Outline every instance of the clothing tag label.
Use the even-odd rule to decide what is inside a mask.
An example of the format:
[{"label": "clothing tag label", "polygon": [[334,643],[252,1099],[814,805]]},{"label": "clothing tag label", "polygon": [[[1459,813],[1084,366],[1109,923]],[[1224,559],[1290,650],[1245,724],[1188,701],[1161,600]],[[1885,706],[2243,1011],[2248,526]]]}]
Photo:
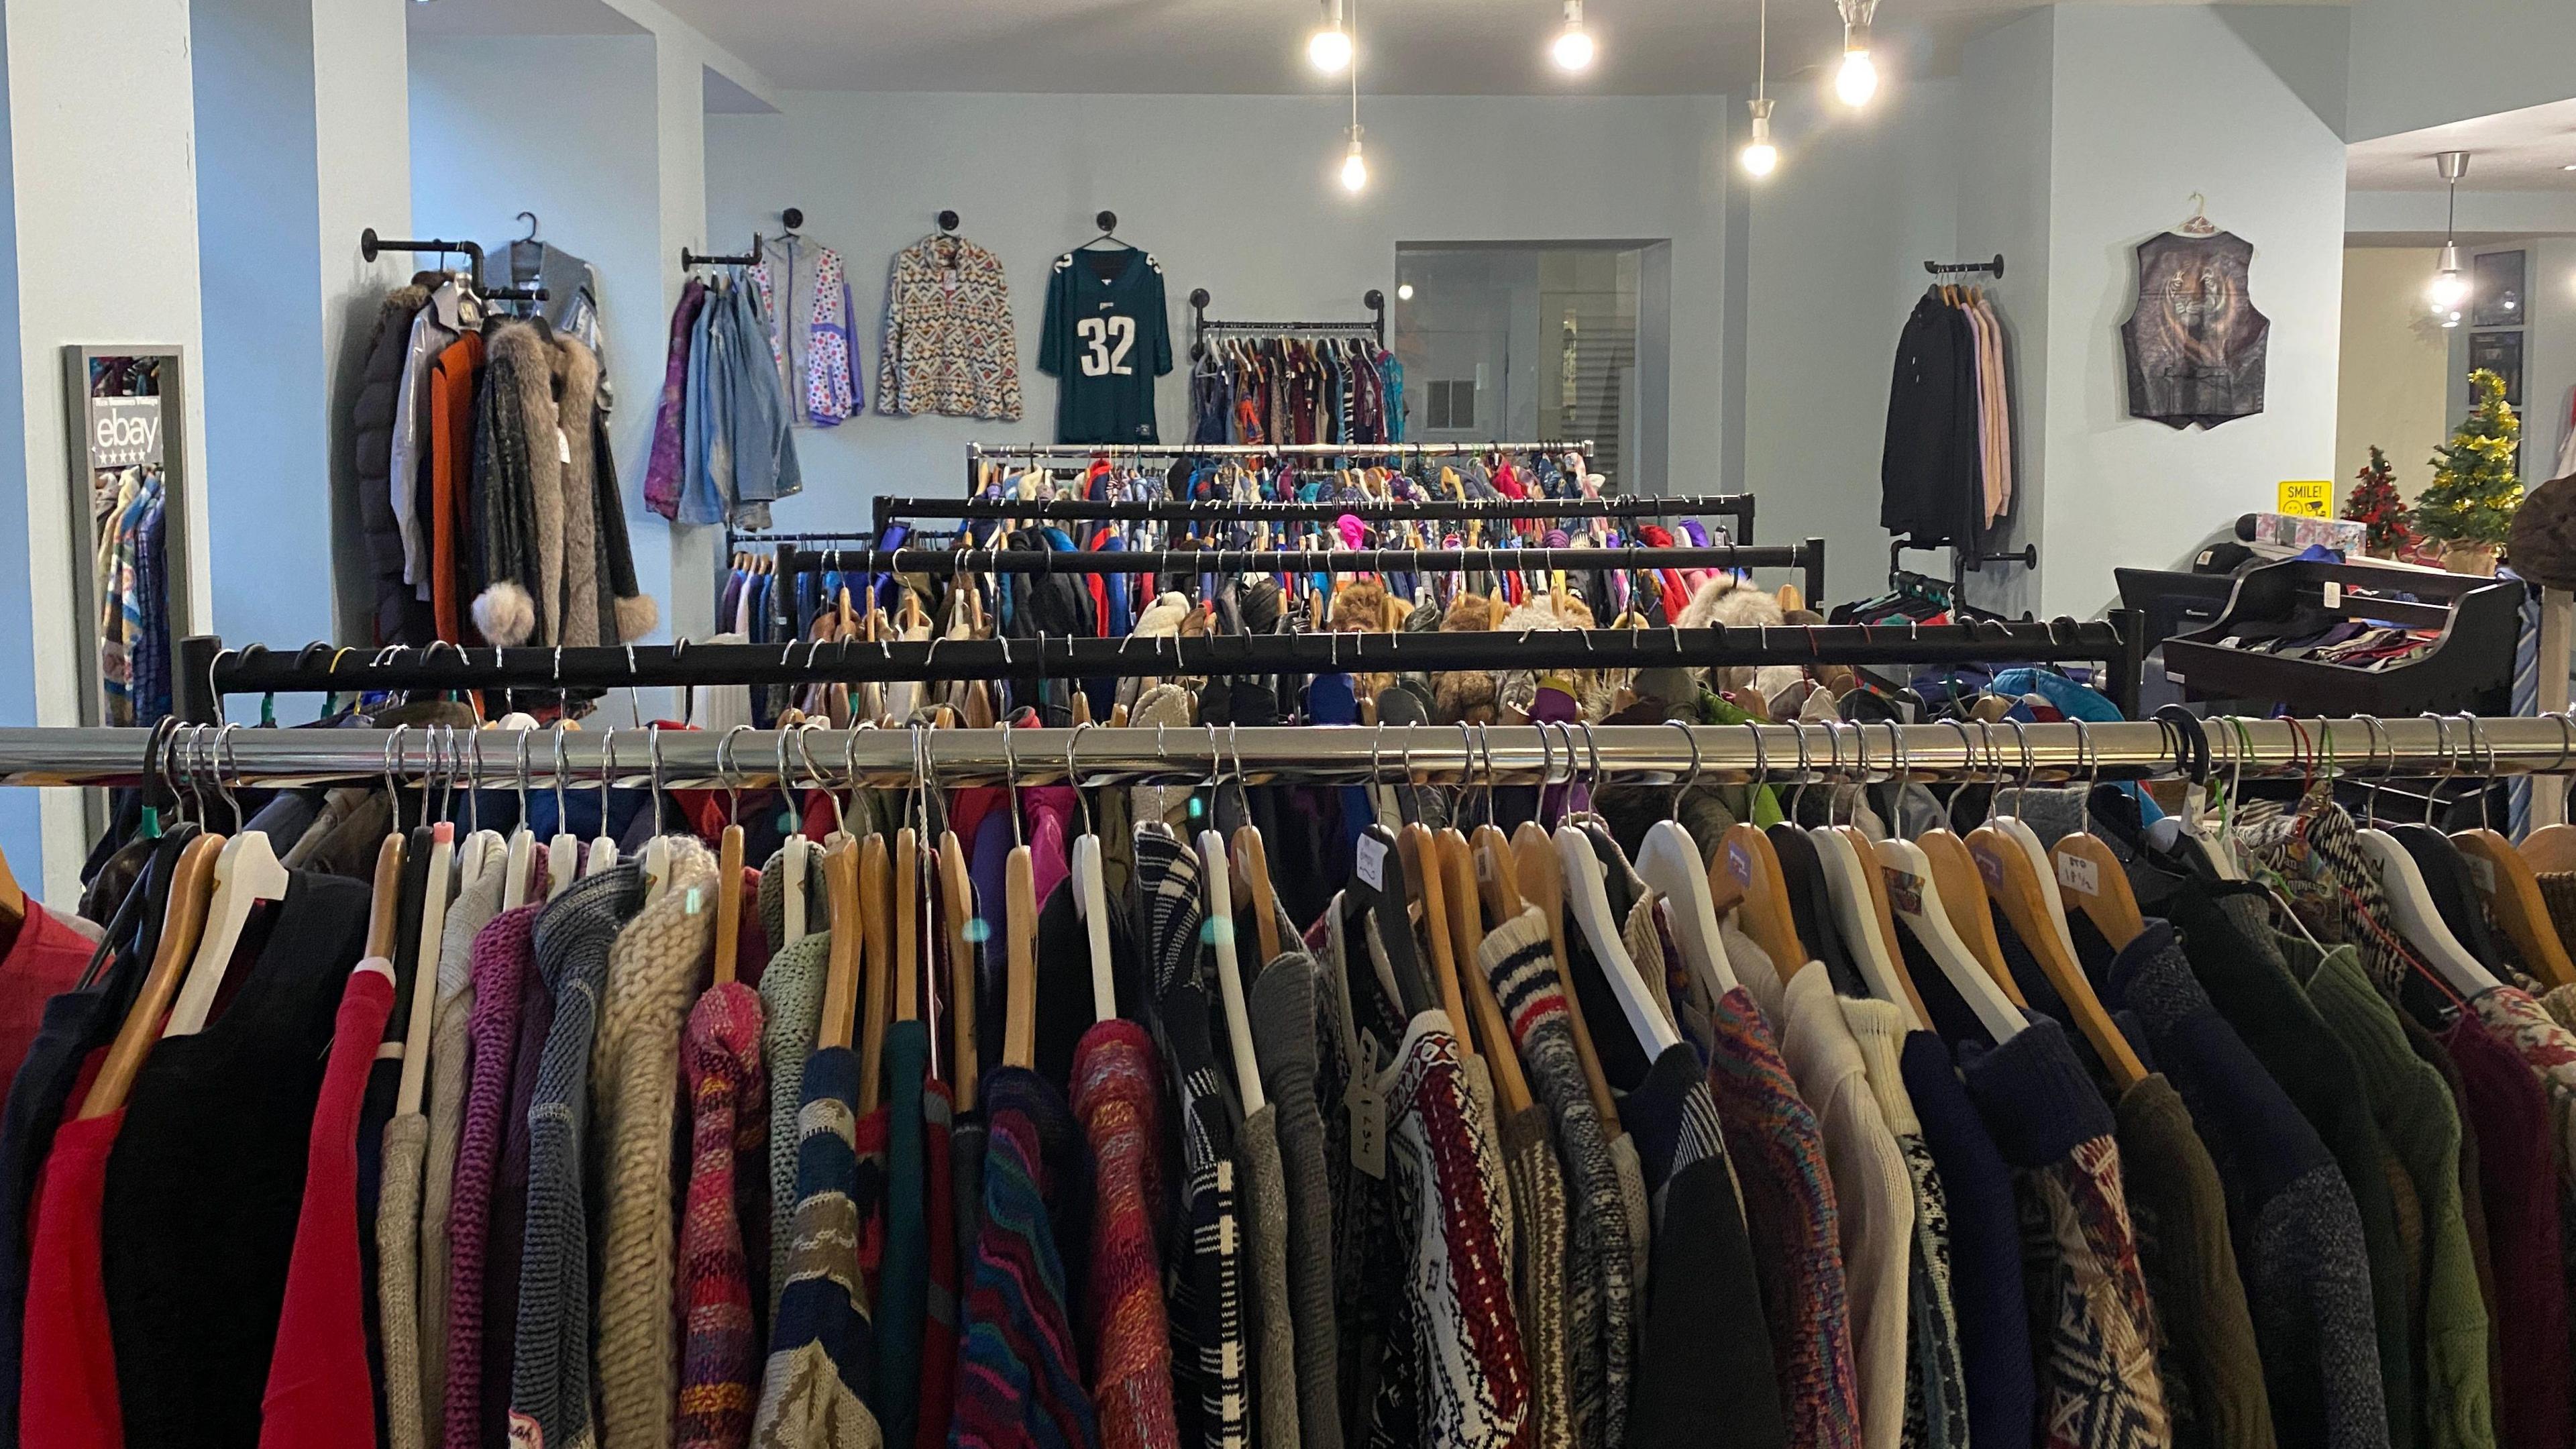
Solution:
[{"label": "clothing tag label", "polygon": [[1492,851],[1479,851],[1474,855],[1476,878],[1480,883],[1491,883],[1497,879],[1496,858]]},{"label": "clothing tag label", "polygon": [[1382,842],[1371,836],[1363,836],[1356,842],[1354,867],[1356,875],[1372,890],[1383,891],[1386,848]]},{"label": "clothing tag label", "polygon": [[2333,609],[2341,606],[2343,599],[2343,588],[2340,582],[2330,580],[2323,583],[2323,606],[2328,609]]},{"label": "clothing tag label", "polygon": [[541,1425],[533,1417],[514,1410],[509,1416],[508,1437],[512,1449],[543,1449],[544,1437]]},{"label": "clothing tag label", "polygon": [[1893,910],[1899,914],[1910,916],[1920,916],[1924,914],[1920,879],[1909,872],[1883,866],[1882,871]]},{"label": "clothing tag label", "polygon": [[1728,872],[1739,885],[1748,889],[1752,886],[1753,870],[1749,852],[1740,841],[1728,844],[1725,854]]},{"label": "clothing tag label", "polygon": [[2088,898],[2100,896],[2101,890],[2098,867],[2095,861],[2071,854],[2062,854],[2056,857],[2056,872],[2060,885]]},{"label": "clothing tag label", "polygon": [[559,425],[556,429],[558,444],[559,460],[565,464],[572,463],[572,454],[568,436]]},{"label": "clothing tag label", "polygon": [[1972,849],[1972,855],[1976,862],[1980,873],[1990,888],[1999,889],[2003,886],[2003,872],[2000,860],[1989,849]]},{"label": "clothing tag label", "polygon": [[959,290],[961,283],[961,274],[957,268],[952,267],[943,270],[941,274],[941,284],[944,291],[952,294]]},{"label": "clothing tag label", "polygon": [[1377,1081],[1379,1053],[1374,1036],[1363,1032],[1346,1098],[1350,1121],[1353,1165],[1372,1178],[1384,1178],[1385,1102]]},{"label": "clothing tag label", "polygon": [[2493,896],[2497,889],[2496,870],[2493,862],[2483,858],[2464,855],[2472,877],[2482,895]]}]

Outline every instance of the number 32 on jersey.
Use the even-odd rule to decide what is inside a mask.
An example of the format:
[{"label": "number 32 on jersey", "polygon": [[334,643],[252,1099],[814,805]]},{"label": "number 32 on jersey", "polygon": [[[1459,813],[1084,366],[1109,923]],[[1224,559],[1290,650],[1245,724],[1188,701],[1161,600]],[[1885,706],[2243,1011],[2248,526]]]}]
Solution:
[{"label": "number 32 on jersey", "polygon": [[1125,314],[1077,319],[1075,331],[1087,349],[1080,360],[1081,374],[1092,377],[1133,375],[1128,359],[1136,340],[1136,321]]}]

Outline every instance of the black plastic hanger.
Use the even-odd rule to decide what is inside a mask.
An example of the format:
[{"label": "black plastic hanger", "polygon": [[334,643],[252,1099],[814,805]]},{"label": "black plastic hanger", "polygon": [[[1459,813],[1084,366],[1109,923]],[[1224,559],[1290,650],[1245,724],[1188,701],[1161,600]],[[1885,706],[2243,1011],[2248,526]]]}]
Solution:
[{"label": "black plastic hanger", "polygon": [[1382,824],[1371,823],[1356,844],[1355,871],[1345,891],[1360,917],[1374,923],[1398,991],[1401,1007],[1408,1020],[1437,1005],[1417,958],[1408,907],[1415,894],[1394,832]]}]

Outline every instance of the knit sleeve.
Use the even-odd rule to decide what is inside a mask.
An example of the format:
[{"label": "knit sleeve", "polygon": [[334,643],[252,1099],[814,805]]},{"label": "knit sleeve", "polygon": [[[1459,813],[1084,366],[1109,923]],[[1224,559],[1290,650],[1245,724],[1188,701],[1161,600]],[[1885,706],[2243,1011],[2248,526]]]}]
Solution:
[{"label": "knit sleeve", "polygon": [[877,408],[881,413],[892,415],[909,411],[908,403],[901,400],[900,376],[902,355],[906,339],[903,324],[907,251],[897,255],[889,276],[884,326],[877,377]]}]

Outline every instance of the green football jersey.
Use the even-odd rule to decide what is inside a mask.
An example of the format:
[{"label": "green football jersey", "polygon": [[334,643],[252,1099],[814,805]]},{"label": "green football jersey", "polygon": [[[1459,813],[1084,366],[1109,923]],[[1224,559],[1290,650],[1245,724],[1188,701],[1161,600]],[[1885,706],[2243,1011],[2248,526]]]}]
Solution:
[{"label": "green football jersey", "polygon": [[1070,251],[1056,259],[1049,282],[1038,368],[1059,380],[1056,441],[1062,443],[1147,444],[1159,442],[1155,405],[1156,379],[1173,369],[1162,272],[1152,257],[1137,248]]}]

